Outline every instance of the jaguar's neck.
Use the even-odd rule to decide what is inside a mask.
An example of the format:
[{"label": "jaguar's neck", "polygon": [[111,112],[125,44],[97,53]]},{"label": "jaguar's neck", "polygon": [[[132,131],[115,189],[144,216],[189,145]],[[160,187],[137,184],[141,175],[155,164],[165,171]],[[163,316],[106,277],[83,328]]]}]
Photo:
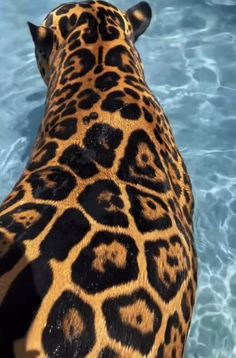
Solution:
[{"label": "jaguar's neck", "polygon": [[[139,55],[136,50],[133,44],[127,39],[118,40],[111,42],[100,41],[99,43],[84,46],[80,44],[80,40],[75,38],[76,32],[70,36],[65,44],[55,52],[50,64],[50,76],[48,88],[48,97],[47,95],[48,104],[52,104],[60,91],[64,94],[68,87],[68,83],[78,83],[78,89],[76,93],[80,90],[82,85],[84,88],[93,86],[92,80],[96,78],[95,87],[99,92],[106,92],[110,89],[118,86],[118,81],[126,77],[135,76],[136,80],[139,79],[140,83],[145,83],[144,74]],[[115,74],[110,78],[102,77],[103,74],[109,72]],[[61,98],[60,104],[63,102]],[[67,98],[64,99],[68,102]]]},{"label": "jaguar's neck", "polygon": [[121,116],[133,120],[138,120],[141,115],[138,105],[140,98],[140,91],[144,94],[150,94],[145,82],[142,66],[136,65],[140,63],[139,56],[135,48],[130,46],[127,42],[114,44],[104,42],[85,48],[79,46],[71,53],[71,48],[75,47],[75,43],[69,39],[66,45],[59,50],[51,61],[51,73],[49,82],[45,116],[42,126],[43,130],[40,134],[40,138],[47,136],[50,129],[54,127],[65,119],[74,118],[78,121],[88,121],[90,116],[95,120],[97,115],[97,109],[104,111],[104,117],[110,117],[121,110]]},{"label": "jaguar's neck", "polygon": [[[108,42],[101,42],[97,45],[84,47],[78,46],[71,52],[71,48],[76,44],[68,39],[66,46],[60,48],[52,61],[50,78],[49,82],[45,117],[43,120],[36,144],[33,151],[31,160],[35,160],[35,152],[39,157],[39,161],[44,154],[43,147],[48,146],[51,151],[58,152],[53,157],[53,165],[58,164],[58,159],[65,148],[74,145],[83,149],[88,129],[95,124],[107,123],[114,128],[124,129],[125,136],[129,137],[132,131],[147,125],[147,122],[154,127],[156,122],[154,116],[160,110],[145,82],[143,71],[139,57],[134,47],[129,46],[128,42],[112,44]],[[100,139],[104,141],[110,129],[104,127]],[[91,156],[91,150],[86,153],[86,158]],[[97,148],[93,149],[93,155]],[[97,132],[102,129],[96,128]],[[143,102],[141,107],[139,101]]]}]

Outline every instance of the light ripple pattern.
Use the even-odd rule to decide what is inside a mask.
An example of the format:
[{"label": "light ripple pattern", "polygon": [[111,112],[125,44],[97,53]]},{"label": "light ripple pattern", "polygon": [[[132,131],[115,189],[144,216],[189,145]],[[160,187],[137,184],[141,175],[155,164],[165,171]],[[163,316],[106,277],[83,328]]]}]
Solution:
[{"label": "light ripple pattern", "polygon": [[[195,211],[195,238],[199,260],[199,277],[198,292],[194,317],[184,358],[236,358],[236,113],[235,109],[236,89],[236,0],[152,0],[153,20],[150,28],[140,40],[137,45],[144,63],[147,82],[161,103],[172,124],[176,140],[188,166],[193,185],[196,200]],[[41,119],[43,115],[43,106],[46,90],[37,70],[34,58],[33,45],[25,21],[31,21],[39,25],[47,12],[59,4],[57,0],[43,0],[36,2],[29,0],[1,0],[0,5],[0,182],[0,200],[3,200],[20,175],[26,162]],[[114,0],[114,4],[123,9],[134,5],[136,1]]]}]

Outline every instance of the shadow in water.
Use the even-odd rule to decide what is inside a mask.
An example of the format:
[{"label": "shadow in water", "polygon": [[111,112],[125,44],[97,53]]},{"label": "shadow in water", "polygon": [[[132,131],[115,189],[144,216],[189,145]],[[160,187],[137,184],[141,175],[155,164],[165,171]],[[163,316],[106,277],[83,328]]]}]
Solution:
[{"label": "shadow in water", "polygon": [[[43,119],[44,115],[44,111],[45,105],[43,104],[31,110],[23,120],[23,123],[27,123],[28,124],[26,128],[19,129],[20,135],[26,137],[27,139],[27,144],[23,153],[22,158],[24,161],[28,158],[30,154],[37,135],[39,127]],[[32,94],[25,99],[29,102],[34,101],[40,101],[43,99],[41,98],[46,98],[46,91],[40,91],[42,92],[37,92]]]}]

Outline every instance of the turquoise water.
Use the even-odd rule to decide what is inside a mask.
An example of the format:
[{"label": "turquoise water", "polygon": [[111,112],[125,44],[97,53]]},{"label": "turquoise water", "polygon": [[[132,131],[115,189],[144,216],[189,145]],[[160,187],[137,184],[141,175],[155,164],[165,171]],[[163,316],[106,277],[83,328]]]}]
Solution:
[{"label": "turquoise water", "polygon": [[[137,44],[144,63],[147,81],[164,108],[172,124],[176,139],[188,166],[194,189],[196,202],[195,215],[195,237],[199,259],[199,287],[194,318],[186,352],[186,358],[236,358],[236,159],[236,29],[236,0],[150,0],[154,15],[151,27]],[[60,3],[55,0],[32,1],[28,0],[1,0],[0,5],[0,201],[4,198],[18,178],[24,167],[40,121],[43,115],[43,105],[46,93],[45,87],[36,68],[32,42],[26,24],[28,20],[39,24],[48,11]],[[112,2],[123,9],[135,4],[135,1],[119,0]]]}]

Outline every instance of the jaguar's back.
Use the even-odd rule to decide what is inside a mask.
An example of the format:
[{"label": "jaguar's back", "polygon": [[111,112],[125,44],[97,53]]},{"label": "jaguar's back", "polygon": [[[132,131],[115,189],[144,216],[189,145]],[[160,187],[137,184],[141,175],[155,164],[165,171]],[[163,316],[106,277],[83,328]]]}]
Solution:
[{"label": "jaguar's back", "polygon": [[40,71],[48,87],[46,110],[32,154],[24,173],[0,209],[0,358],[33,357],[70,358],[85,357],[114,358],[136,357],[181,358],[191,318],[196,286],[196,260],[193,243],[192,228],[193,199],[190,182],[184,163],[174,141],[169,123],[162,109],[145,83],[142,64],[134,45],[135,40],[146,30],[151,18],[151,10],[147,3],[142,2],[125,13],[102,1],[63,4],[49,14],[40,28],[29,23],[36,50],[36,57]]}]

